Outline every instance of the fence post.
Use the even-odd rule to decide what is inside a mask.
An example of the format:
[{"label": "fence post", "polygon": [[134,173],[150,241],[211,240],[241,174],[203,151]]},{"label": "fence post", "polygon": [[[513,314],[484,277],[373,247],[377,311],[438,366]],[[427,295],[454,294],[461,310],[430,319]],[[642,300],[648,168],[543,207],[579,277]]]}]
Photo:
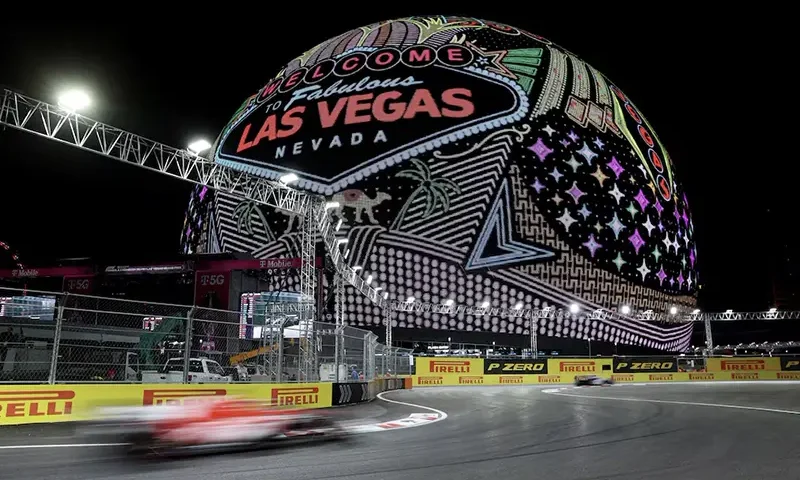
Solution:
[{"label": "fence post", "polygon": [[61,303],[57,308],[57,315],[55,329],[54,333],[53,348],[48,380],[48,384],[53,385],[56,381],[56,375],[59,351],[65,306],[69,293],[66,293]]},{"label": "fence post", "polygon": [[184,355],[183,378],[182,383],[188,383],[188,379],[190,363],[192,342],[193,338],[192,334],[193,324],[194,306],[186,313],[186,327],[185,332]]}]

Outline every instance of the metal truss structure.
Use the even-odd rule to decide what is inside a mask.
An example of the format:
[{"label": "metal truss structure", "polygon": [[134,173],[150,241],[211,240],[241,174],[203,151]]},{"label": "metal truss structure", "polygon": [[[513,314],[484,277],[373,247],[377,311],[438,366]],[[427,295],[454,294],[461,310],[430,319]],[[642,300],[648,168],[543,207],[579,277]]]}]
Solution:
[{"label": "metal truss structure", "polygon": [[[4,90],[0,107],[0,124],[69,145],[135,166],[218,190],[237,197],[249,199],[268,206],[301,215],[303,219],[301,246],[302,260],[300,289],[302,304],[275,304],[267,308],[269,313],[297,313],[301,320],[314,320],[314,247],[317,233],[321,236],[338,275],[375,304],[384,309],[387,346],[391,347],[391,311],[425,313],[458,314],[530,319],[529,327],[540,319],[567,313],[560,309],[543,313],[545,309],[524,309],[390,301],[361,277],[347,262],[339,247],[339,241],[324,198],[298,191],[281,183],[268,180],[215,163],[185,150],[172,147],[102,123],[10,90]],[[702,321],[706,323],[708,345],[712,345],[709,321],[800,319],[800,311],[698,313],[674,315],[647,311],[634,316],[622,315],[612,310],[600,309],[591,312],[591,318],[605,319],[622,318],[674,322],[689,322]],[[316,360],[311,331],[305,331],[301,334],[308,340],[301,354],[301,368],[313,381]],[[529,328],[534,337],[537,328]],[[302,323],[312,329],[312,322]]]}]

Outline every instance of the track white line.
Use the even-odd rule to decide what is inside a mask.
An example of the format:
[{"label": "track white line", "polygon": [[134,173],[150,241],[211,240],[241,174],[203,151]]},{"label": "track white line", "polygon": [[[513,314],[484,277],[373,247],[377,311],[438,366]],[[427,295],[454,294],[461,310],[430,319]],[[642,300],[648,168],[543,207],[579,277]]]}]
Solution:
[{"label": "track white line", "polygon": [[127,445],[127,443],[85,443],[81,444],[54,444],[32,445],[22,445],[0,446],[0,450],[30,449],[51,448],[66,448],[89,447],[101,447],[120,446]]},{"label": "track white line", "polygon": [[376,396],[381,400],[387,402],[426,410],[431,411],[438,414],[439,418],[435,420],[430,421],[424,424],[430,424],[438,422],[443,420],[448,417],[447,413],[441,410],[435,408],[411,403],[388,399],[384,397],[385,394],[395,392],[401,390],[390,390],[392,391],[381,392]]},{"label": "track white line", "polygon": [[[384,395],[392,391],[387,391],[376,395],[381,400],[390,403],[412,407],[436,413],[439,418],[419,423],[411,423],[398,428],[381,428],[377,425],[392,423],[392,421],[384,422],[373,424],[355,425],[350,427],[351,433],[360,434],[379,432],[386,432],[408,428],[412,428],[435,423],[443,420],[447,418],[447,413],[441,410],[431,407],[395,400],[385,398]],[[107,447],[128,445],[125,443],[81,443],[79,444],[53,444],[31,445],[14,445],[0,446],[0,450],[44,449],[45,448],[75,448],[98,447]],[[369,429],[359,430],[359,427],[374,427],[374,429]],[[400,422],[406,419],[401,419],[393,422]]]},{"label": "track white line", "polygon": [[670,404],[686,406],[694,406],[709,407],[766,412],[796,415],[800,415],[800,411],[768,408],[766,407],[759,407],[739,405],[709,403],[701,402],[679,401],[652,399],[633,398],[623,397],[611,397],[591,395],[570,394],[561,392],[545,391],[548,394],[568,397],[585,398],[633,402],[650,403]]}]

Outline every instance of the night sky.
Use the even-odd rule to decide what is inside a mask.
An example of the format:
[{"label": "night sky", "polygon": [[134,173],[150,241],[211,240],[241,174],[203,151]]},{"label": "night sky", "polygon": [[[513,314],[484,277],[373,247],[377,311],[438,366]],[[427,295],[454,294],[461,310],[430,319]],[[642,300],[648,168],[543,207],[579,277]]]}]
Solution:
[{"label": "night sky", "polygon": [[[530,11],[477,9],[436,13],[472,15],[514,25],[543,36],[580,56],[620,86],[644,113],[668,149],[692,207],[698,244],[702,307],[707,310],[763,310],[772,304],[771,272],[784,262],[785,251],[797,250],[796,173],[796,101],[793,58],[780,43],[791,34],[772,20],[749,12],[673,13],[650,15],[620,14],[608,8],[591,12],[571,5],[559,11],[545,11],[532,3]],[[332,8],[301,20],[298,12],[264,12],[246,20],[243,12],[214,12],[213,22],[146,17],[80,26],[67,22],[52,22],[45,28],[4,26],[0,66],[0,85],[52,103],[63,86],[81,86],[91,93],[95,104],[86,114],[101,121],[180,148],[198,136],[213,140],[243,100],[262,86],[287,61],[321,41],[353,27],[391,17],[425,13],[425,9],[410,8],[343,15]],[[28,265],[49,265],[57,258],[90,256],[123,264],[145,259],[168,259],[177,257],[181,224],[192,186],[14,130],[0,132],[0,203],[4,214],[0,226],[0,240],[13,244]],[[7,259],[0,259],[0,268],[12,268]]]}]

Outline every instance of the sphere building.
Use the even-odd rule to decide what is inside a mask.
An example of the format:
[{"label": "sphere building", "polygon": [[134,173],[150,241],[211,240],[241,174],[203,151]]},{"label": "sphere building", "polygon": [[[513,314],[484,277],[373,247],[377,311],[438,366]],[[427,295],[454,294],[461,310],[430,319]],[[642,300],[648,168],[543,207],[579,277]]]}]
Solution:
[{"label": "sphere building", "polygon": [[[561,313],[537,324],[541,335],[596,339],[668,349],[687,348],[691,326],[658,324],[637,320],[637,313],[693,310],[697,285],[694,227],[687,197],[681,189],[671,158],[645,117],[612,81],[574,55],[539,36],[506,25],[463,17],[411,17],[382,22],[348,31],[313,48],[292,60],[239,108],[211,150],[212,161],[271,179],[293,172],[300,178],[293,187],[325,196],[341,205],[333,214],[344,220],[340,234],[349,238],[351,264],[360,266],[394,297],[441,303],[448,299],[467,305],[554,307]],[[248,252],[259,258],[299,257],[299,219],[218,193],[197,191],[184,230],[186,251]],[[397,312],[394,326],[523,334],[529,330],[524,319]],[[377,326],[382,323],[381,311],[350,290],[345,305],[349,325]],[[590,319],[588,313],[600,307],[618,311],[625,304],[632,310],[609,319]],[[575,315],[567,308],[575,303],[581,308]]]}]

